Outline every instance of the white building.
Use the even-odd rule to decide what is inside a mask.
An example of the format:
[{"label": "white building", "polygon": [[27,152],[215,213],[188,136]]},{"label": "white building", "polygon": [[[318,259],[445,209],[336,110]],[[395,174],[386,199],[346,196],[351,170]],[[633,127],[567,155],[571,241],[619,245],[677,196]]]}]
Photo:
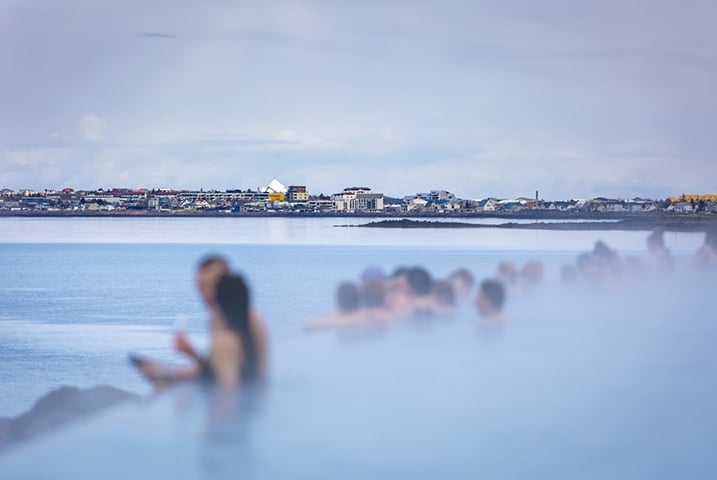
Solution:
[{"label": "white building", "polygon": [[384,207],[384,195],[379,193],[373,193],[371,189],[367,187],[351,187],[343,189],[343,192],[332,195],[331,199],[334,203],[335,211],[356,212],[358,211],[369,212],[383,211]]},{"label": "white building", "polygon": [[263,188],[258,188],[259,192],[271,194],[286,194],[288,190],[287,187],[280,182],[274,177],[268,186]]}]

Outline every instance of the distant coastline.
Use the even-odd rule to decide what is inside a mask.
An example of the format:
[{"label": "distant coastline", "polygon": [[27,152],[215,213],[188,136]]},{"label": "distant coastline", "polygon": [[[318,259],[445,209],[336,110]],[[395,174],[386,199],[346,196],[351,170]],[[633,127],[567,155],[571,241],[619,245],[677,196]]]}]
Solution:
[{"label": "distant coastline", "polygon": [[[469,219],[490,218],[524,220],[569,220],[573,222],[580,220],[597,223],[603,223],[608,220],[637,224],[654,225],[662,223],[672,225],[688,224],[693,225],[717,224],[717,214],[701,213],[635,212],[615,212],[555,211],[542,209],[540,210],[525,210],[518,212],[453,212],[449,213],[427,212],[396,213],[384,212],[348,212],[344,211],[334,212],[293,212],[289,211],[249,212],[231,212],[211,210],[165,211],[134,210],[92,211],[70,211],[66,210],[50,211],[40,211],[24,210],[18,211],[0,210],[0,217],[51,218],[75,218],[79,217],[98,218],[145,218],[188,218],[211,217],[240,218],[254,217],[262,218],[366,218],[403,220],[401,219]],[[443,224],[448,222],[435,222]],[[465,224],[471,226],[476,224]]]},{"label": "distant coastline", "polygon": [[[405,214],[394,214],[382,212],[221,212],[213,210],[201,211],[171,211],[123,210],[119,211],[0,211],[0,218],[271,218],[340,218],[373,219],[370,223],[335,225],[339,227],[426,229],[431,228],[491,228],[527,230],[580,231],[649,231],[659,227],[666,231],[687,232],[700,232],[717,228],[717,214],[649,212],[638,213],[622,212],[575,212],[540,210],[528,210],[520,212],[498,212],[442,213],[428,212]],[[490,224],[467,223],[462,219],[505,219],[506,223]],[[516,223],[515,220],[533,220],[529,223]]]},{"label": "distant coastline", "polygon": [[610,222],[589,220],[581,222],[549,222],[520,223],[510,222],[498,224],[478,224],[462,222],[440,222],[436,221],[404,219],[396,220],[382,220],[360,225],[342,225],[346,227],[424,229],[431,228],[451,229],[478,228],[491,228],[525,230],[580,231],[651,231],[657,228],[675,232],[703,232],[717,228],[717,216],[679,215],[663,215],[646,217],[640,218],[625,218]]}]

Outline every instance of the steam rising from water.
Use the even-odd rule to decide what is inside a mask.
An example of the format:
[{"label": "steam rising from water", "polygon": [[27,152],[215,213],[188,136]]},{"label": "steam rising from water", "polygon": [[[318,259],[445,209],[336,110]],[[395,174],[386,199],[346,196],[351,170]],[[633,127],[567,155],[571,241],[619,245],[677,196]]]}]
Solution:
[{"label": "steam rising from water", "polygon": [[[26,472],[44,468],[31,462],[40,455],[59,477],[112,472],[120,478],[135,475],[181,478],[574,478],[709,478],[717,465],[714,447],[717,443],[717,338],[715,277],[682,269],[680,275],[617,282],[599,289],[550,286],[509,295],[506,326],[500,331],[483,331],[471,304],[453,319],[401,322],[387,327],[287,338],[274,345],[272,382],[265,392],[244,391],[236,413],[228,417],[224,405],[199,390],[177,390],[140,409],[128,408],[87,427],[35,445],[0,462],[5,473]],[[143,463],[127,462],[128,458],[143,458]]]}]

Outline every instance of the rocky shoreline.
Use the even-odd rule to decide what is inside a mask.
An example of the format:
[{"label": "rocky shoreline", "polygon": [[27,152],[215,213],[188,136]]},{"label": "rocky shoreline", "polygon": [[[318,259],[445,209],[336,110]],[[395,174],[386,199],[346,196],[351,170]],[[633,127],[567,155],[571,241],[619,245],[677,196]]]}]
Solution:
[{"label": "rocky shoreline", "polygon": [[395,220],[382,220],[359,225],[340,225],[344,227],[379,228],[400,228],[415,229],[438,228],[448,229],[477,228],[489,228],[527,230],[580,231],[651,231],[658,228],[674,232],[705,232],[709,230],[717,229],[717,216],[709,215],[686,215],[682,216],[672,215],[665,215],[661,216],[651,216],[643,218],[625,218],[610,222],[589,220],[578,222],[562,222],[558,221],[550,222],[517,223],[511,222],[496,224],[479,224],[463,222],[453,222],[405,219]]},{"label": "rocky shoreline", "polygon": [[229,212],[212,210],[182,211],[119,210],[111,211],[32,211],[28,210],[20,211],[0,210],[0,218],[76,218],[80,217],[97,218],[198,218],[206,217],[235,218],[364,218],[387,219],[423,219],[448,218],[463,219],[490,218],[530,220],[583,220],[587,221],[608,220],[631,220],[639,222],[669,221],[688,222],[717,221],[717,215],[697,213],[688,214],[657,212],[601,212],[538,210],[527,210],[519,212],[495,212],[447,213],[425,212],[418,213],[358,212],[284,212],[278,211],[256,212]]},{"label": "rocky shoreline", "polygon": [[108,409],[118,404],[130,401],[137,401],[140,397],[133,393],[113,387],[104,385],[86,389],[79,389],[75,387],[63,386],[51,391],[39,399],[29,411],[13,418],[0,418],[0,451],[18,443],[24,442]]}]

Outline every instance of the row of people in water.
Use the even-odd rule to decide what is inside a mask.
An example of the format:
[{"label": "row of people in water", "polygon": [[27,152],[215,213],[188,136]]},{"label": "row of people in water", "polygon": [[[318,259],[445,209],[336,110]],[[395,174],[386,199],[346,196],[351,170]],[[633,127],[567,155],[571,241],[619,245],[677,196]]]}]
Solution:
[{"label": "row of people in water", "polygon": [[[622,278],[630,280],[644,278],[648,276],[660,276],[674,271],[676,267],[673,257],[664,240],[664,229],[658,228],[648,235],[646,242],[647,258],[634,255],[621,256],[603,241],[597,241],[592,251],[583,253],[578,256],[574,264],[565,264],[561,270],[561,283],[570,285],[582,283],[592,286],[602,286],[611,285],[614,280]],[[694,268],[713,270],[717,268],[717,230],[707,232],[691,263]]]},{"label": "row of people in water", "polygon": [[[182,332],[174,338],[174,349],[192,359],[189,367],[171,368],[155,360],[140,358],[133,359],[142,374],[157,385],[190,380],[210,381],[226,386],[237,386],[242,383],[260,381],[267,376],[269,354],[266,325],[258,312],[251,307],[249,290],[243,277],[231,273],[226,261],[218,257],[210,257],[201,262],[197,270],[197,287],[209,311],[209,352],[201,355]],[[357,283],[346,282],[339,285],[336,294],[336,311],[311,321],[306,328],[311,331],[380,324],[402,319],[435,318],[453,314],[461,303],[471,298],[475,281],[470,271],[464,268],[454,271],[443,280],[434,280],[429,272],[421,267],[399,267],[389,277],[377,268],[366,269]],[[543,282],[544,268],[540,262],[530,260],[519,270],[510,262],[501,263],[497,268],[494,277],[481,282],[473,298],[474,305],[486,327],[497,327],[506,323],[502,313],[508,291],[535,288]],[[598,241],[592,251],[579,256],[574,266],[564,266],[561,275],[564,283],[574,283],[581,279],[591,283],[599,283],[607,277],[640,270],[643,266],[630,258],[623,259],[603,242]],[[661,230],[656,230],[646,240],[651,265],[662,270],[673,269],[674,265]],[[717,231],[710,231],[694,259],[698,266],[717,268]]]},{"label": "row of people in water", "polygon": [[[227,262],[220,257],[210,257],[201,262],[197,268],[196,281],[199,292],[209,312],[209,348],[207,354],[201,354],[191,343],[185,333],[175,334],[173,349],[191,359],[188,366],[172,367],[153,359],[133,356],[132,361],[143,375],[158,387],[185,381],[204,381],[232,388],[245,383],[261,382],[267,376],[269,352],[265,322],[257,311],[251,307],[249,290],[243,277],[230,272]],[[311,330],[348,327],[381,323],[401,318],[418,317],[424,318],[445,316],[454,312],[459,302],[469,297],[474,283],[473,275],[466,269],[457,270],[444,281],[433,281],[428,271],[420,267],[398,268],[391,277],[386,277],[377,269],[368,269],[363,276],[361,284],[344,283],[339,286],[337,293],[337,309],[334,313],[312,321],[307,328]],[[502,320],[501,312],[505,297],[504,288],[497,280],[486,280],[481,284],[475,300],[478,310],[488,323],[499,324]]]},{"label": "row of people in water", "polygon": [[[310,321],[305,328],[309,331],[356,327],[381,324],[403,319],[437,318],[453,315],[462,302],[470,298],[475,282],[473,274],[463,267],[449,274],[446,279],[434,280],[428,270],[418,266],[413,267],[399,267],[390,275],[385,275],[380,269],[373,267],[366,270],[358,282],[345,282],[340,284],[336,291],[336,306],[333,312]],[[476,307],[485,320],[490,323],[499,323],[502,317],[501,312],[505,297],[505,290],[502,284],[493,278],[482,282],[474,299]]]},{"label": "row of people in water", "polygon": [[[445,279],[433,281],[428,271],[420,267],[398,268],[388,277],[380,269],[373,267],[364,271],[359,282],[347,282],[340,284],[336,292],[336,308],[334,312],[311,321],[306,328],[311,331],[359,326],[410,318],[440,317],[453,314],[461,301],[469,298],[474,282],[474,276],[465,268],[454,271]],[[674,260],[664,242],[664,229],[656,229],[646,238],[647,260],[634,256],[622,257],[602,241],[596,242],[593,250],[579,255],[574,264],[564,265],[561,271],[561,283],[572,285],[582,283],[591,287],[610,284],[619,277],[631,278],[642,275],[667,272],[675,269]],[[502,312],[507,295],[532,290],[544,283],[545,270],[541,261],[527,261],[520,269],[513,262],[502,262],[497,266],[493,278],[485,280],[481,283],[473,299],[475,307],[485,326],[498,326],[506,323]],[[717,231],[709,231],[696,255],[694,263],[699,266],[717,267]]]}]

